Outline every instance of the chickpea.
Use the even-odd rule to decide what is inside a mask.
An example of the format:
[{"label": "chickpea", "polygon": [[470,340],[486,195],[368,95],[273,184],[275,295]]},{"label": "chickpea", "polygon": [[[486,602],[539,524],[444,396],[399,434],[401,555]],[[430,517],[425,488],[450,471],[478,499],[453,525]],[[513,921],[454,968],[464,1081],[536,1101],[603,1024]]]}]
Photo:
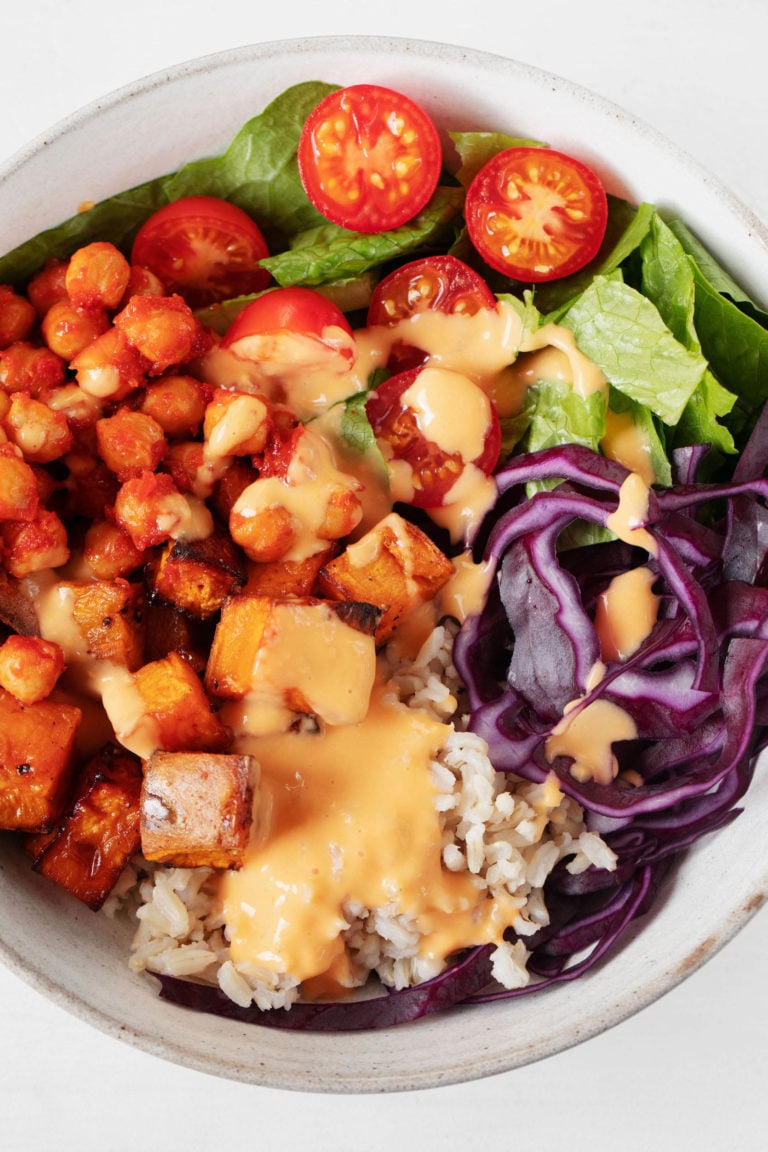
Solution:
[{"label": "chickpea", "polygon": [[184,300],[178,295],[166,297],[149,295],[133,297],[122,311],[117,314],[114,323],[128,341],[150,364],[149,375],[159,375],[171,366],[183,364],[201,355],[207,348],[210,342],[205,330]]},{"label": "chickpea", "polygon": [[215,458],[233,455],[237,456],[259,454],[264,450],[269,430],[269,410],[266,402],[259,396],[220,389],[206,408],[203,426],[207,454]]},{"label": "chickpea", "polygon": [[76,307],[87,309],[98,308],[109,310],[116,309],[121,302],[128,286],[130,275],[130,265],[114,244],[104,241],[96,241],[80,248],[71,256],[65,277],[65,284],[68,297]]},{"label": "chickpea", "polygon": [[129,393],[142,387],[145,381],[145,362],[117,328],[109,328],[86,347],[73,359],[70,366],[75,372],[78,383],[82,390],[92,396],[103,399],[118,400],[123,398]]},{"label": "chickpea", "polygon": [[26,461],[43,464],[53,462],[73,447],[73,437],[65,416],[25,393],[13,393],[10,408],[3,422],[5,430],[12,442],[18,446]]},{"label": "chickpea", "polygon": [[231,537],[243,550],[250,560],[261,563],[268,563],[282,560],[296,541],[298,534],[298,525],[289,510],[280,504],[259,508],[247,507],[247,501],[238,501],[231,511],[229,519],[229,528]]},{"label": "chickpea", "polygon": [[111,580],[121,577],[126,577],[147,562],[149,555],[149,549],[140,550],[136,547],[128,534],[117,525],[106,519],[94,521],[85,532],[83,556],[96,579]]},{"label": "chickpea", "polygon": [[153,417],[160,425],[168,437],[178,439],[194,436],[199,429],[204,417],[208,387],[190,375],[168,375],[151,383],[146,388],[141,404],[141,411]]},{"label": "chickpea", "polygon": [[22,458],[18,449],[10,444],[1,444],[0,449],[0,521],[15,520],[23,521],[33,519],[37,512],[39,504],[38,487],[34,470]]},{"label": "chickpea", "polygon": [[56,643],[34,636],[10,635],[0,647],[0,686],[25,705],[37,703],[50,695],[65,667],[62,649]]},{"label": "chickpea", "polygon": [[70,557],[66,527],[55,512],[40,508],[33,519],[22,522],[7,522],[2,525],[3,557],[7,571],[13,576],[19,579],[36,572],[65,565]]},{"label": "chickpea", "polygon": [[38,347],[27,341],[16,341],[0,353],[0,387],[7,393],[25,391],[36,396],[42,391],[61,385],[64,380],[66,367],[64,361],[48,348]]},{"label": "chickpea", "polygon": [[162,428],[151,416],[122,407],[113,415],[100,419],[96,424],[96,430],[99,455],[108,467],[122,481],[141,474],[145,470],[154,471],[165,455],[168,447]]},{"label": "chickpea", "polygon": [[61,300],[67,299],[66,280],[67,262],[51,258],[38,273],[33,276],[27,287],[27,296],[34,307],[38,316],[42,318],[54,304]]},{"label": "chickpea", "polygon": [[9,285],[0,285],[0,349],[5,349],[16,341],[25,340],[30,333],[36,319],[35,309],[25,297],[17,294]]},{"label": "chickpea", "polygon": [[70,362],[98,337],[109,329],[109,320],[105,311],[100,308],[80,308],[67,299],[54,303],[42,319],[42,333],[47,346],[65,361]]}]

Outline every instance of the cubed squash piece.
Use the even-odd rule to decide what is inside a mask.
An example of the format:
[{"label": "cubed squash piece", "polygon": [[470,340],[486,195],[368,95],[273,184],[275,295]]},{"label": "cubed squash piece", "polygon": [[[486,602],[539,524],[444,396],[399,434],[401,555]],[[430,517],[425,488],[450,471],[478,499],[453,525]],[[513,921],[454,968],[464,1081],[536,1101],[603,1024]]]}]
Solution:
[{"label": "cubed squash piece", "polygon": [[246,572],[244,559],[224,531],[216,531],[203,539],[170,541],[166,544],[152,570],[150,578],[154,594],[196,618],[205,619],[217,612],[225,600],[239,591],[246,581]]},{"label": "cubed squash piece", "polygon": [[394,512],[384,518],[359,540],[351,544],[338,556],[326,564],[319,572],[316,585],[317,593],[330,599],[364,601],[378,606],[382,613],[376,635],[377,644],[381,644],[390,638],[400,620],[419,605],[432,599],[449,580],[454,572],[451,562],[422,530]]},{"label": "cubed squash piece", "polygon": [[174,651],[164,658],[145,664],[135,672],[134,681],[147,715],[155,723],[157,749],[167,751],[223,751],[231,745],[232,733],[213,711],[200,678],[190,664]]},{"label": "cubed squash piece", "polygon": [[166,657],[174,650],[199,674],[204,673],[215,625],[213,621],[204,621],[193,618],[176,607],[161,600],[150,600],[147,609],[147,621],[145,655],[147,663]]},{"label": "cubed squash piece", "polygon": [[242,862],[252,821],[253,796],[258,776],[258,764],[249,756],[195,752],[157,752],[145,763],[141,799],[141,851],[147,860],[189,867],[238,868]]},{"label": "cubed squash piece", "polygon": [[73,619],[83,637],[88,655],[97,660],[102,660],[121,665],[132,671],[140,666],[144,658],[145,625],[144,620],[145,599],[143,585],[118,578],[114,580],[62,581],[58,586],[58,595],[63,605],[69,600]]},{"label": "cubed squash piece", "polygon": [[254,734],[288,728],[297,713],[315,716],[330,724],[358,723],[366,716],[375,674],[375,632],[380,612],[370,604],[330,602],[308,598],[283,600],[245,594],[225,603],[217,626],[206,671],[206,684],[210,695],[248,702],[242,722]]},{"label": "cubed squash piece", "polygon": [[292,561],[275,561],[268,563],[259,563],[251,562],[248,567],[248,578],[243,591],[249,594],[265,596],[278,599],[294,596],[304,598],[308,597],[312,594],[319,571],[335,556],[337,549],[333,547],[316,553],[302,560]]},{"label": "cubed squash piece", "polygon": [[61,814],[73,772],[75,741],[82,714],[79,708],[69,704],[46,700],[25,706],[7,692],[0,690],[0,828],[32,832],[50,828]]},{"label": "cubed squash piece", "polygon": [[101,750],[86,766],[78,777],[74,793],[56,835],[48,839],[33,864],[35,870],[69,892],[94,910],[100,908],[128,862],[140,850],[140,795],[142,776],[140,759],[116,745],[110,744]]}]

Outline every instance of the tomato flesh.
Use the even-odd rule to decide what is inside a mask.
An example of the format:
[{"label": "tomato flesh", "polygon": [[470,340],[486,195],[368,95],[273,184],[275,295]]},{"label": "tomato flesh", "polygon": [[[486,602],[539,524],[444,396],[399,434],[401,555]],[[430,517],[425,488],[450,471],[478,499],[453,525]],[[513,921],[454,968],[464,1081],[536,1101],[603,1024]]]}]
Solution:
[{"label": "tomato flesh", "polygon": [[469,462],[456,452],[448,452],[426,437],[419,425],[417,413],[404,402],[403,396],[415,382],[422,368],[414,368],[391,377],[376,389],[366,402],[366,413],[377,441],[386,443],[392,457],[410,465],[413,494],[409,502],[418,507],[429,508],[444,505],[451,490],[469,463],[487,475],[492,472],[498,460],[501,441],[500,425],[493,403],[488,404],[489,420],[481,454]]},{"label": "tomato flesh", "polygon": [[442,163],[440,138],[432,121],[419,105],[403,94],[381,86],[362,84],[344,88],[328,95],[307,117],[298,145],[299,172],[307,196],[321,214],[338,225],[355,231],[374,233],[396,228],[415,217],[428,202],[437,185]]},{"label": "tomato flesh", "polygon": [[266,242],[258,226],[244,211],[225,200],[210,196],[192,196],[178,199],[158,210],[142,225],[134,241],[131,256],[131,263],[147,269],[160,279],[167,291],[180,294],[192,308],[204,307],[229,298],[263,291],[270,281],[270,274],[257,263],[269,254]]},{"label": "tomato flesh", "polygon": [[[381,281],[373,292],[367,315],[367,326],[391,327],[417,313],[431,310],[449,314],[473,315],[484,309],[496,309],[496,300],[491,290],[479,274],[461,260],[449,255],[425,257],[405,264],[396,269]],[[422,350],[399,341],[391,349],[387,364],[391,372],[400,372],[423,363],[427,356]]]},{"label": "tomato flesh", "polygon": [[476,175],[467,192],[465,211],[469,237],[477,251],[491,267],[515,279],[528,282],[541,282],[564,277],[584,267],[598,252],[607,226],[607,196],[599,177],[582,162],[555,150],[532,147],[516,147],[497,153]]}]

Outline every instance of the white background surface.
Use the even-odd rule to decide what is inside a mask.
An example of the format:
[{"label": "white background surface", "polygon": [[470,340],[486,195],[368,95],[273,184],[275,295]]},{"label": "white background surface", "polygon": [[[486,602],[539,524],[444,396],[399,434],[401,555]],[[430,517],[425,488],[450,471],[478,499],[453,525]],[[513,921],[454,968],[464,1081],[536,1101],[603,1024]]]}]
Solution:
[{"label": "white background surface", "polygon": [[[764,1106],[768,1053],[768,911],[762,910],[733,942],[663,1000],[599,1038],[535,1065],[481,1082],[398,1095],[329,1096],[289,1093],[221,1081],[158,1060],[84,1026],[7,972],[0,971],[0,1147],[6,1152],[147,1152],[256,1147],[271,1152],[294,1150],[450,1152],[471,1145],[496,1149],[564,1147],[573,1150],[752,1152],[768,1147]],[[592,88],[664,132],[727,183],[768,223],[768,150],[765,146],[767,5],[757,0],[646,0],[638,5],[596,0],[425,5],[413,1],[258,4],[251,0],[137,0],[115,5],[98,0],[28,0],[3,11],[0,81],[0,160],[76,109],[121,85],[196,56],[257,41],[334,33],[414,36],[489,50],[533,64]]]}]

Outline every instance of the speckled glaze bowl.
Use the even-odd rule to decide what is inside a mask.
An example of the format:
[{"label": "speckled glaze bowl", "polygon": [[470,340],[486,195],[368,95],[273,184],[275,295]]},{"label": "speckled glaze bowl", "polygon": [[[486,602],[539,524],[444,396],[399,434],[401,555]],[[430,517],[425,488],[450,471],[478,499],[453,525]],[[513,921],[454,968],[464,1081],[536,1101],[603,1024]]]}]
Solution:
[{"label": "speckled glaze bowl", "polygon": [[[128,934],[35,875],[10,839],[0,842],[0,954],[15,972],[60,1005],[105,1032],[170,1061],[225,1078],[293,1090],[358,1093],[428,1088],[491,1075],[552,1055],[613,1026],[670,990],[731,938],[762,903],[768,890],[768,773],[758,772],[741,817],[690,852],[664,890],[652,915],[628,935],[618,953],[583,978],[526,998],[442,1014],[398,1029],[358,1034],[303,1034],[243,1025],[179,1009],[158,999],[154,980],[133,976],[127,968]],[[82,110],[21,151],[0,173],[0,252],[72,214],[83,200],[97,200],[171,170],[186,160],[220,151],[240,125],[291,83],[311,79],[340,83],[375,82],[403,89],[420,101],[440,125],[455,128],[491,128],[547,140],[553,147],[575,152],[599,171],[611,191],[678,211],[746,289],[765,305],[768,294],[768,233],[728,191],[668,142],[620,109],[562,79],[514,61],[436,43],[356,37],[266,43],[207,57],[142,80]]]}]

